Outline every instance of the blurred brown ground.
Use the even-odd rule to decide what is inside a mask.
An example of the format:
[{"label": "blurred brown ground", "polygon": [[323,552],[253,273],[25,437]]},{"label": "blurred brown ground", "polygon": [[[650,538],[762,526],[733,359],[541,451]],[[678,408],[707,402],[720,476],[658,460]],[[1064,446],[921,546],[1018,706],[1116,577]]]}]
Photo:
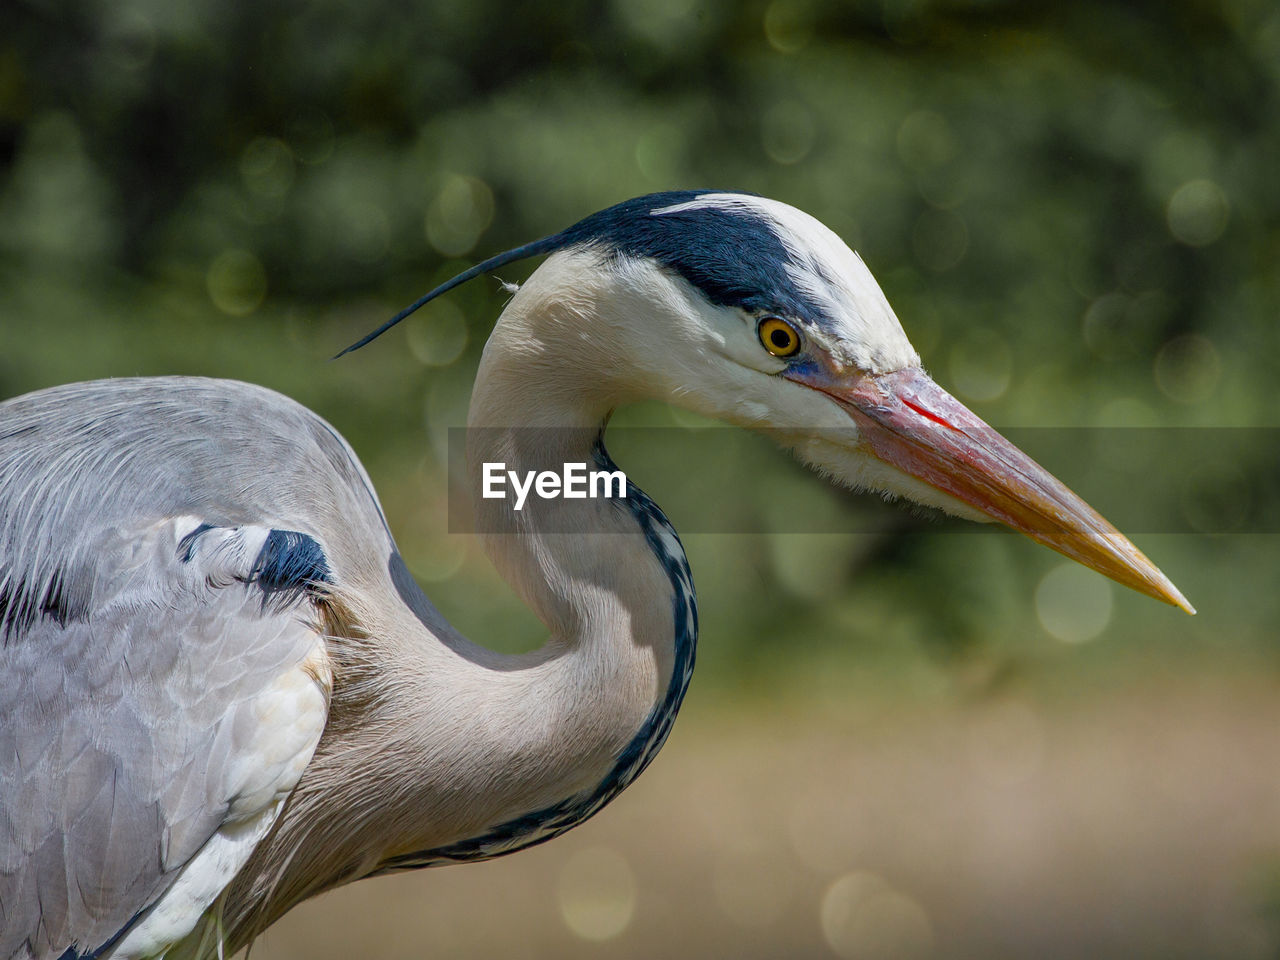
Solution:
[{"label": "blurred brown ground", "polygon": [[1275,957],[1278,928],[1273,910],[1280,843],[1280,684],[1275,677],[1186,673],[1105,683],[1088,696],[1022,691],[967,702],[874,697],[846,703],[693,701],[652,770],[594,821],[548,844],[498,861],[363,882],[306,903],[266,934],[253,949],[253,960],[442,957],[574,958],[605,957],[916,957]]}]

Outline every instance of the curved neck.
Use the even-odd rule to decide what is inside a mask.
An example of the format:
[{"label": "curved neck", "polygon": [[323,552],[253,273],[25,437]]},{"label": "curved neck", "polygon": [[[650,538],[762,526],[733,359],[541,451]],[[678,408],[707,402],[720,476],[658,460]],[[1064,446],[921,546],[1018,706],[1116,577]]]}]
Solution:
[{"label": "curved neck", "polygon": [[389,569],[362,571],[350,594],[355,629],[330,647],[345,683],[335,687],[326,735],[272,838],[255,851],[254,880],[238,885],[227,907],[239,939],[314,893],[370,874],[497,856],[555,836],[591,816],[637,777],[665,741],[692,673],[697,629],[696,603],[685,556],[675,532],[655,504],[630,483],[622,499],[529,500],[521,511],[479,496],[484,462],[501,462],[521,475],[579,462],[612,469],[600,439],[610,411],[621,397],[598,368],[552,355],[556,339],[528,326],[530,317],[557,322],[554,304],[521,311],[519,297],[504,314],[486,348],[471,402],[468,454],[479,530],[496,567],[548,627],[549,639],[539,650],[523,655],[502,655],[464,639],[432,606],[393,551]]},{"label": "curved neck", "polygon": [[[557,835],[595,813],[644,770],[667,736],[691,676],[696,638],[696,602],[684,552],[666,517],[636,486],[627,483],[622,497],[545,498],[530,490],[517,511],[514,484],[545,472],[563,476],[566,463],[612,475],[617,470],[603,448],[603,427],[623,391],[611,383],[608,369],[558,354],[559,335],[577,319],[558,315],[561,305],[525,295],[512,302],[487,345],[472,395],[467,441],[469,484],[480,537],[497,569],[549,629],[548,643],[532,654],[507,658],[476,648],[457,636],[441,638],[465,666],[454,673],[454,709],[467,705],[466,775],[484,795],[472,803],[491,812],[445,841],[396,853],[383,860],[381,871],[496,856]],[[508,477],[505,498],[484,498],[486,464]]]},{"label": "curved neck", "polygon": [[[472,398],[467,443],[468,470],[478,529],[495,566],[550,630],[550,640],[535,654],[489,662],[490,671],[470,678],[477,692],[475,725],[491,721],[496,702],[513,709],[497,750],[485,758],[482,744],[472,758],[480,763],[499,757],[505,768],[488,776],[508,780],[511,802],[498,821],[448,842],[387,857],[379,872],[495,856],[546,840],[590,817],[636,778],[664,743],[691,677],[696,639],[696,602],[684,552],[666,517],[636,486],[626,482],[620,497],[545,498],[530,489],[516,510],[518,482],[543,473],[563,476],[566,464],[621,477],[603,446],[603,430],[609,414],[607,390],[566,390],[563,368],[531,363],[508,339],[516,324],[501,325],[487,346]],[[487,469],[509,479],[503,498],[483,497]],[[516,743],[523,744],[524,754],[511,753]],[[524,773],[511,779],[512,766]],[[460,640],[451,647],[464,653]]]}]

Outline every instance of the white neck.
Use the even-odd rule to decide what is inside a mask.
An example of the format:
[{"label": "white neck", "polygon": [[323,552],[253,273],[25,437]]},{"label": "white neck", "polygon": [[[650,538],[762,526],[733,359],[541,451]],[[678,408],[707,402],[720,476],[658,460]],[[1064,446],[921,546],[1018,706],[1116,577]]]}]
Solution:
[{"label": "white neck", "polygon": [[[525,288],[504,314],[485,351],[472,398],[468,442],[470,486],[484,543],[497,568],[550,631],[548,642],[534,653],[513,656],[496,653],[465,640],[432,607],[394,556],[391,574],[361,585],[358,593],[379,599],[353,612],[370,637],[346,650],[355,679],[334,692],[330,728],[265,859],[270,864],[298,847],[322,852],[323,863],[281,865],[275,890],[246,890],[243,898],[275,901],[264,916],[277,915],[307,895],[368,873],[499,855],[559,833],[594,813],[639,774],[666,738],[692,668],[697,615],[684,554],[664,517],[638,490],[629,487],[627,500],[543,501],[531,496],[522,512],[479,496],[481,463],[501,461],[514,471],[560,469],[565,462],[596,463],[605,422],[624,391],[611,389],[607,370],[555,356],[560,333],[583,318],[565,315],[562,303]],[[354,761],[363,772],[359,784],[349,781]]]}]

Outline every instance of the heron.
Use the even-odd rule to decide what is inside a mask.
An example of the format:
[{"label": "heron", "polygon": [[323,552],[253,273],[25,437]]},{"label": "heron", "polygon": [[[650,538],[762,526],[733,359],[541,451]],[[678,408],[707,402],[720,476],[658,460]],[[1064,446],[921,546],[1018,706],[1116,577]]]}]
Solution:
[{"label": "heron", "polygon": [[[655,503],[628,481],[623,497],[539,500],[516,512],[509,500],[476,498],[477,529],[496,568],[547,628],[547,642],[532,653],[504,655],[468,640],[438,612],[409,574],[368,477],[351,446],[319,415],[262,386],[189,376],[106,380],[51,387],[0,404],[0,921],[0,959],[199,958],[232,954],[299,902],[342,884],[395,871],[489,859],[551,839],[594,815],[644,770],[667,739],[693,671],[698,621],[692,576],[677,534]],[[468,416],[468,472],[475,492],[484,463],[529,470],[575,462],[616,470],[603,440],[613,410],[652,397],[741,427],[767,429],[802,460],[838,483],[1009,526],[1135,590],[1194,613],[1172,582],[1105,519],[931,380],[866,264],[818,219],[780,202],[737,192],[680,191],[641,196],[602,210],[557,233],[490,258],[434,289],[353,349],[456,285],[526,257],[546,257],[503,309],[482,353]]]}]

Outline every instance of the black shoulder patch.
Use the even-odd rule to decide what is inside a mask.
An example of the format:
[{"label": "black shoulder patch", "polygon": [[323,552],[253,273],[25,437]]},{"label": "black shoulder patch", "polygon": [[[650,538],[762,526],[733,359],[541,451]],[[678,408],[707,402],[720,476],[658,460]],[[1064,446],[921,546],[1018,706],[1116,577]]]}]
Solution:
[{"label": "black shoulder patch", "polygon": [[252,567],[251,578],[268,594],[291,589],[314,589],[320,584],[333,582],[332,574],[320,544],[309,535],[295,531],[272,529]]},{"label": "black shoulder patch", "polygon": [[49,618],[64,626],[69,620],[82,617],[87,614],[87,604],[73,603],[68,586],[68,575],[62,567],[55,568],[44,584],[31,583],[0,566],[0,639],[5,643],[24,634],[40,619]]}]

